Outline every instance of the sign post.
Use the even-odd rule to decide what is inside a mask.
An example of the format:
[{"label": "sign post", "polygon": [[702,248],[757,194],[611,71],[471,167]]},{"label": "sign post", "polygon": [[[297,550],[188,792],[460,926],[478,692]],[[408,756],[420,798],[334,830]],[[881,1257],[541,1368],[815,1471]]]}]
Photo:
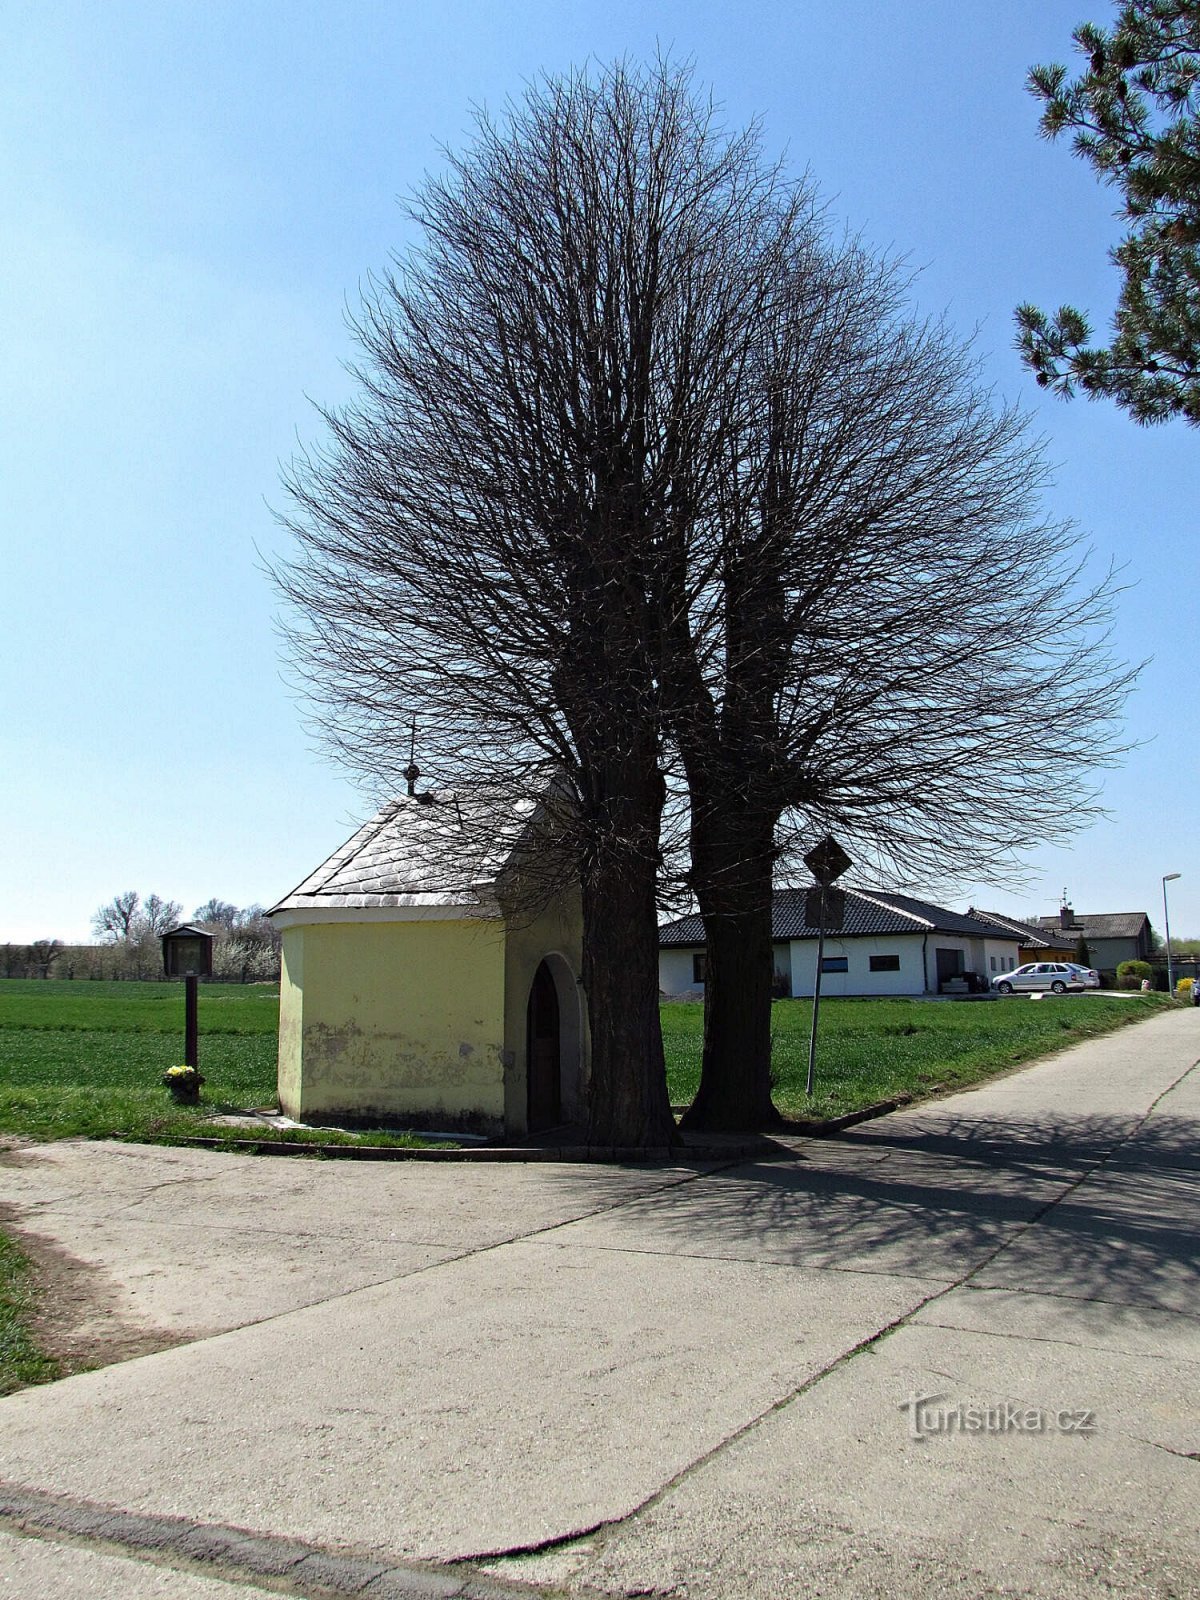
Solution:
[{"label": "sign post", "polygon": [[842,926],[844,917],[844,894],[830,887],[853,863],[831,834],[827,836],[803,858],[817,882],[817,888],[809,891],[806,902],[806,920],[811,926],[811,909],[815,901],[818,937],[806,1091],[806,1096],[811,1100],[815,1086],[815,1057],[826,926],[835,931]]}]

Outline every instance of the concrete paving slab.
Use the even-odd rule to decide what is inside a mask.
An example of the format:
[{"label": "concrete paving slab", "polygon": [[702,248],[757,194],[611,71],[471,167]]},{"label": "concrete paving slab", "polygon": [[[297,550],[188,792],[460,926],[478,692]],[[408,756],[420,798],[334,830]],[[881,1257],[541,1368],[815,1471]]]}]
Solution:
[{"label": "concrete paving slab", "polygon": [[264,1161],[213,1152],[96,1142],[69,1142],[25,1148],[0,1160],[0,1205],[17,1237],[58,1250],[103,1274],[112,1317],[169,1335],[195,1337],[271,1317],[520,1236],[693,1179],[697,1168],[566,1167],[549,1163],[527,1168],[456,1167],[449,1171],[407,1164],[375,1168],[310,1161]]},{"label": "concrete paving slab", "polygon": [[1160,1172],[1127,1166],[1099,1168],[1046,1216],[978,1272],[976,1284],[1186,1312],[1200,1312],[1200,1242],[1195,1227],[1200,1218],[1200,1176],[1183,1170]]},{"label": "concrete paving slab", "polygon": [[[1018,1165],[1086,1168],[1116,1151],[1123,1141],[1136,1134],[1160,1161],[1195,1154],[1194,1117],[1200,1116],[1200,1087],[1180,1075],[1200,1058],[1200,1008],[1162,1013],[1129,1029],[1072,1047],[1030,1066],[939,1101],[910,1108],[848,1131],[845,1139],[871,1148],[899,1144],[904,1148]],[[1161,1113],[1178,1106],[1179,1117],[1161,1116],[1153,1133],[1140,1127],[1157,1101]]]},{"label": "concrete paving slab", "polygon": [[1114,1153],[1112,1166],[1143,1166],[1157,1170],[1180,1169],[1193,1172],[1200,1171],[1200,1140],[1196,1137],[1200,1126],[1200,1073],[1191,1073],[1160,1098],[1145,1121],[1133,1134],[1128,1142]]},{"label": "concrete paving slab", "polygon": [[302,1159],[266,1160],[212,1151],[102,1142],[70,1142],[26,1147],[0,1158],[0,1199],[27,1211],[122,1216],[141,1221],[190,1223],[198,1227],[382,1239],[460,1248],[486,1247],[689,1179],[708,1166],[650,1167],[580,1166],[545,1163],[529,1166],[453,1166],[448,1182],[443,1169],[419,1164],[361,1164]]},{"label": "concrete paving slab", "polygon": [[1059,1295],[980,1287],[974,1282],[939,1297],[914,1315],[912,1322],[1041,1343],[1060,1342],[1086,1348],[1104,1349],[1157,1361],[1165,1358],[1200,1366],[1200,1342],[1195,1311],[1173,1312],[1151,1307],[1069,1298]]},{"label": "concrete paving slab", "polygon": [[765,1161],[713,1174],[700,1185],[682,1187],[573,1224],[561,1231],[569,1241],[594,1247],[713,1258],[784,1262],[808,1267],[957,1279],[980,1262],[1067,1190],[1073,1176],[1049,1171],[1038,1173],[908,1151],[897,1144],[885,1150],[869,1150],[861,1160],[856,1145],[813,1140],[800,1161],[776,1164]]},{"label": "concrete paving slab", "polygon": [[0,1532],[0,1597],[10,1600],[115,1600],[206,1600],[245,1600],[252,1595],[262,1595],[261,1589],[133,1559],[103,1551]]},{"label": "concrete paving slab", "polygon": [[921,1115],[902,1112],[848,1130],[842,1137],[845,1142],[866,1150],[895,1149],[1026,1172],[1033,1176],[1051,1174],[1080,1175],[1107,1158],[1136,1131],[1144,1115],[1142,1108],[1124,1115],[1063,1110],[1051,1115],[1014,1106],[999,1106],[990,1101],[973,1109],[960,1104],[981,1090],[939,1102],[945,1109],[925,1108]]},{"label": "concrete paving slab", "polygon": [[38,1222],[52,1224],[53,1232],[18,1224],[10,1230],[28,1247],[37,1243],[68,1252],[75,1260],[103,1270],[112,1290],[112,1309],[134,1326],[192,1340],[313,1304],[453,1258],[455,1250],[381,1241],[328,1238],[315,1234],[265,1236],[255,1229],[223,1230],[218,1242],[209,1228],[173,1223],[141,1223],[123,1218],[91,1220],[79,1215],[50,1218],[42,1211]]},{"label": "concrete paving slab", "polygon": [[435,1558],[523,1547],[627,1515],[676,1473],[739,1430],[878,1328],[917,1306],[937,1285],[895,1278],[574,1249],[558,1234],[516,1244],[187,1347],[15,1395],[0,1403],[0,1478],[138,1510],[200,1518],[333,1546],[351,1536],[359,1548]]},{"label": "concrete paving slab", "polygon": [[[963,1596],[1042,1595],[1082,1600],[1099,1592],[1180,1598],[1200,1594],[1200,1528],[1195,1515],[1195,1463],[1171,1452],[1200,1426],[1193,1394],[1178,1408],[1180,1384],[1193,1385],[1195,1369],[1165,1361],[1148,1366],[1137,1358],[909,1325],[859,1355],[695,1470],[627,1524],[567,1550],[494,1568],[533,1581],[564,1581],[610,1594],[686,1592],[690,1600],[735,1596],[758,1600],[793,1595],[913,1597],[949,1591]],[[945,1395],[941,1404],[998,1408],[1008,1399],[1026,1419],[1031,1407],[1049,1416],[1095,1410],[1098,1432],[959,1431],[914,1436],[908,1398],[913,1395]]]}]

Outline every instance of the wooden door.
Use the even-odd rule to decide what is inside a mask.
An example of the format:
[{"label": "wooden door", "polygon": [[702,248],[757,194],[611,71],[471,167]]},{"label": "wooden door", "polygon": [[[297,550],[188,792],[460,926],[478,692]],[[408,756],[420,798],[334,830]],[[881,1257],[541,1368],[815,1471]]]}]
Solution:
[{"label": "wooden door", "polygon": [[560,1016],[556,984],[544,960],[537,969],[530,992],[527,1015],[528,1129],[533,1132],[556,1126],[561,1120]]}]

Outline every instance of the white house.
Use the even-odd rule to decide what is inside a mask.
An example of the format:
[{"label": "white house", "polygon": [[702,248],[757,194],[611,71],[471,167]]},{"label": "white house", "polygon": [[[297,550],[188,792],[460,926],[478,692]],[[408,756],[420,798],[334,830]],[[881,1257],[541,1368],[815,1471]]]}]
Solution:
[{"label": "white house", "polygon": [[[987,981],[1019,964],[1020,934],[912,897],[889,892],[848,888],[844,892],[844,913],[840,930],[825,934],[821,992],[827,996],[916,996],[966,990],[966,974],[975,973]],[[779,991],[794,998],[813,995],[819,929],[807,922],[808,900],[805,890],[779,890],[774,893],[772,926],[775,968]],[[669,996],[703,988],[705,952],[703,922],[697,913],[660,926],[660,989]]]}]

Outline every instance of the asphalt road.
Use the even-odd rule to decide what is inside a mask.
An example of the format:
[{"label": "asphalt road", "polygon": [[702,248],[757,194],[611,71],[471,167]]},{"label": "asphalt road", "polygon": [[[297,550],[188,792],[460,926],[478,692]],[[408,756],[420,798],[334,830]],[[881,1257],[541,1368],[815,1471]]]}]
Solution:
[{"label": "asphalt road", "polygon": [[670,1167],[395,1165],[269,1160],[123,1145],[61,1144],[24,1150],[0,1161],[0,1197],[27,1236],[71,1259],[96,1292],[80,1317],[188,1342],[0,1400],[0,1596],[224,1596],[286,1581],[290,1593],[394,1596],[528,1592],[698,1597],[1043,1596],[1200,1597],[1200,1142],[1200,1010],[1175,1011],[974,1090],[755,1162]]}]

